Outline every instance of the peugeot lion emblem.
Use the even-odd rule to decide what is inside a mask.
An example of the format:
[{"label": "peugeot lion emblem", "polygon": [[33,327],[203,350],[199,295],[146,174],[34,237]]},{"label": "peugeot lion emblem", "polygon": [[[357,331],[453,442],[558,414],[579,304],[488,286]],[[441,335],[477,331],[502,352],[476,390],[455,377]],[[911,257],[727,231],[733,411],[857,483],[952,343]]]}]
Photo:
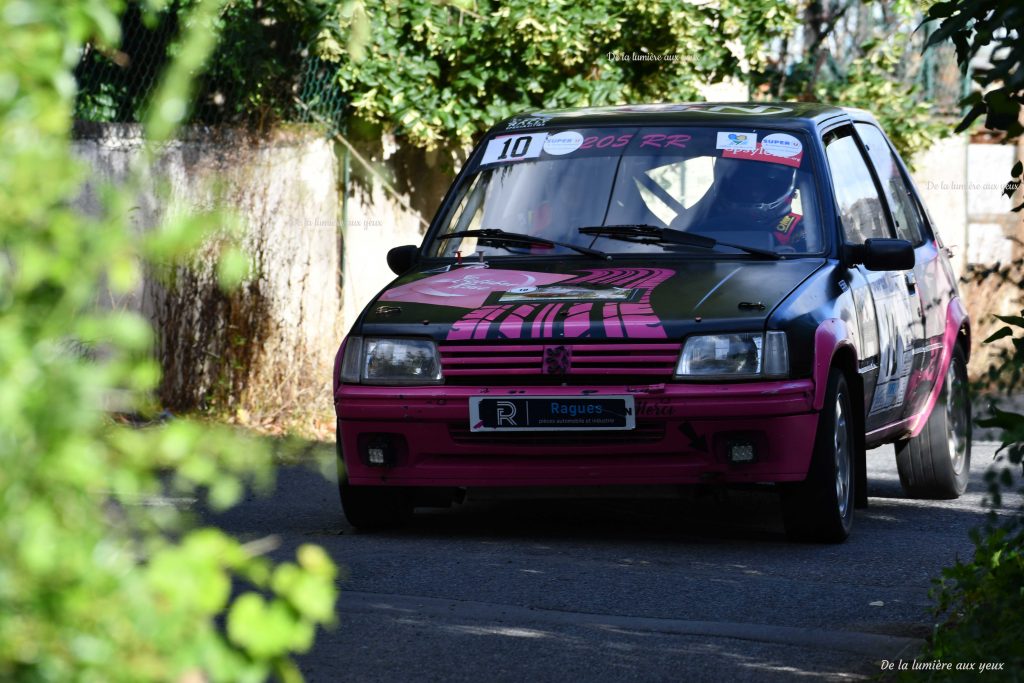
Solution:
[{"label": "peugeot lion emblem", "polygon": [[561,346],[548,346],[544,347],[543,355],[542,372],[545,374],[552,374],[561,375],[568,374],[571,366],[571,357],[572,355],[570,347],[559,345]]}]

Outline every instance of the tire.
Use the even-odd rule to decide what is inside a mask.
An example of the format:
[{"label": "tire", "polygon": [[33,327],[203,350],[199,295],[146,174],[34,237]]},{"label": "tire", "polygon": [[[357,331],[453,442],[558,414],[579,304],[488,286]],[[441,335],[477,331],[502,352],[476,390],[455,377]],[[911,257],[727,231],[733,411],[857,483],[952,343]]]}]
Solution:
[{"label": "tire", "polygon": [[345,471],[340,424],[340,420],[337,425],[337,457],[339,493],[344,516],[353,527],[360,530],[381,530],[399,527],[407,523],[411,519],[414,509],[413,498],[410,490],[402,487],[386,486],[366,486],[350,485]]},{"label": "tire", "polygon": [[951,499],[959,497],[965,490],[969,479],[971,447],[971,408],[967,376],[966,358],[961,346],[956,346],[937,401],[922,431],[916,436],[896,443],[896,463],[903,490],[909,497],[928,499]]},{"label": "tire", "polygon": [[409,522],[413,513],[413,502],[409,491],[403,487],[381,486],[356,486],[349,484],[347,477],[343,476],[339,484],[341,503],[345,517],[352,526],[360,530],[382,530],[400,527]]},{"label": "tire", "polygon": [[841,543],[847,538],[852,527],[855,498],[854,491],[858,440],[854,431],[859,428],[848,383],[840,369],[832,368],[829,374],[824,406],[820,416],[808,475],[803,482],[782,485],[783,517],[787,536],[794,541],[825,543]]}]

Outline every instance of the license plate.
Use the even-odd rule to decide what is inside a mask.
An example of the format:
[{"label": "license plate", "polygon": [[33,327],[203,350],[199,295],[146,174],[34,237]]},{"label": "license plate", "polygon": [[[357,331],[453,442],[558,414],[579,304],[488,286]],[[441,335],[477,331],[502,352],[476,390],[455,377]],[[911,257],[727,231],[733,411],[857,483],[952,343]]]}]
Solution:
[{"label": "license plate", "polygon": [[635,428],[634,396],[568,397],[562,396],[540,397],[510,397],[497,398],[489,397],[470,397],[470,431],[507,431],[630,430]]}]

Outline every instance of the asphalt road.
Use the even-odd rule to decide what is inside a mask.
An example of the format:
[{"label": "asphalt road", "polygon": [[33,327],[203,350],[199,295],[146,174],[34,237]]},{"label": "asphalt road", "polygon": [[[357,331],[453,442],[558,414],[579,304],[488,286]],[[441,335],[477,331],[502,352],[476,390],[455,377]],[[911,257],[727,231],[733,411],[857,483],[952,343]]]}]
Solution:
[{"label": "asphalt road", "polygon": [[956,501],[903,500],[891,447],[868,452],[870,509],[857,511],[853,534],[844,545],[797,545],[784,540],[778,498],[763,491],[732,491],[680,501],[587,501],[471,502],[447,510],[421,511],[407,530],[374,534],[356,533],[342,516],[333,479],[333,463],[328,459],[282,468],[276,490],[270,497],[249,497],[242,505],[209,521],[246,539],[275,534],[282,540],[276,557],[292,557],[295,546],[309,541],[322,545],[342,568],[337,627],[318,634],[315,649],[299,661],[308,681],[686,681],[859,680],[878,673],[880,660],[911,660],[931,629],[929,589],[942,568],[971,553],[968,530],[982,522],[983,470],[992,463],[995,444],[975,442],[969,491]]}]

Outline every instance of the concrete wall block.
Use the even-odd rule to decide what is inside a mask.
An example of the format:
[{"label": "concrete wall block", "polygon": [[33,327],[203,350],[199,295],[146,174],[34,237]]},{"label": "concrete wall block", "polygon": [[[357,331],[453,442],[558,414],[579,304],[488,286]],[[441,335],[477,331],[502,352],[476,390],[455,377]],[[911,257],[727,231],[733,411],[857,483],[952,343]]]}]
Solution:
[{"label": "concrete wall block", "polygon": [[[153,321],[158,335],[158,353],[165,372],[160,394],[167,406],[184,410],[213,403],[222,408],[243,408],[258,415],[330,410],[330,373],[342,326],[338,276],[336,163],[333,148],[317,131],[294,131],[255,141],[241,131],[192,128],[164,147],[148,174],[131,219],[140,231],[159,224],[169,211],[194,211],[223,207],[241,217],[243,224],[242,245],[253,260],[254,271],[238,291],[226,295],[217,287],[214,265],[225,235],[213,233],[193,263],[150,271],[139,291],[117,300],[103,293],[100,303],[141,311]],[[95,189],[101,182],[123,183],[143,144],[139,126],[119,124],[92,125],[75,144],[78,155],[91,165],[95,180],[78,201],[83,211],[99,211]]]}]

